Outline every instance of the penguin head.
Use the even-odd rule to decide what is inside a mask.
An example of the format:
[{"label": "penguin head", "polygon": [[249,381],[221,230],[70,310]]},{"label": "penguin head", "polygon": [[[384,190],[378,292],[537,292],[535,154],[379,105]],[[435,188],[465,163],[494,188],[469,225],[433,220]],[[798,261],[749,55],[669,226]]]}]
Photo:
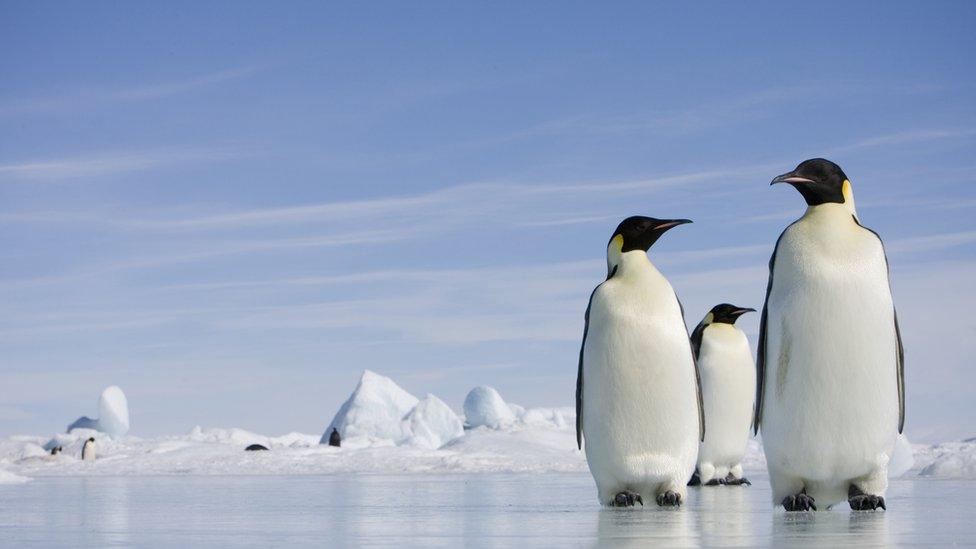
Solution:
[{"label": "penguin head", "polygon": [[90,437],[87,442],[93,443],[95,442],[95,438],[94,437]]},{"label": "penguin head", "polygon": [[740,307],[726,303],[715,305],[705,317],[704,322],[706,324],[722,323],[734,325],[737,319],[743,314],[750,312],[755,312],[755,309],[751,308]]},{"label": "penguin head", "polygon": [[821,158],[816,158],[801,162],[793,171],[775,177],[770,184],[789,183],[800,192],[809,207],[829,203],[846,204],[853,212],[853,195],[850,181],[840,166],[828,160]]},{"label": "penguin head", "polygon": [[693,222],[687,219],[659,219],[641,216],[633,216],[625,219],[620,223],[614,232],[608,244],[607,254],[608,262],[608,279],[613,273],[615,268],[619,266],[623,256],[631,252],[646,253],[653,244],[667,231],[675,226]]}]

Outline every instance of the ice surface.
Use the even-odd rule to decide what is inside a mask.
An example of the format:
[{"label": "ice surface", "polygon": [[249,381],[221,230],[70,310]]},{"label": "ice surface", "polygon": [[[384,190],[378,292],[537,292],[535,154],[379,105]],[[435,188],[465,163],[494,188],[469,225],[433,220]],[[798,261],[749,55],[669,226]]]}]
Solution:
[{"label": "ice surface", "polygon": [[[485,386],[479,386],[471,390],[466,397],[463,406],[466,427],[472,428],[484,426],[493,429],[497,429],[509,426],[515,422],[516,414],[513,410],[502,398],[498,391],[491,387]],[[516,407],[516,411],[522,412]]]},{"label": "ice surface", "polygon": [[103,391],[99,399],[99,418],[93,419],[83,416],[67,427],[69,433],[77,429],[89,429],[107,434],[112,437],[122,437],[129,431],[129,416],[126,396],[118,386],[110,386]]},{"label": "ice surface", "polygon": [[[632,509],[601,509],[596,501],[594,484],[587,471],[567,473],[410,474],[235,476],[155,476],[87,478],[71,477],[39,477],[28,483],[0,486],[0,514],[0,547],[179,547],[210,546],[461,547],[805,547],[972,546],[971,482],[933,482],[917,477],[892,481],[887,497],[888,511],[851,513],[843,503],[832,512],[789,514],[772,509],[768,478],[762,473],[751,476],[752,487],[691,488],[681,509],[661,509],[654,505]],[[272,452],[248,452],[253,463],[272,458]]]},{"label": "ice surface", "polygon": [[447,404],[432,394],[428,394],[425,398],[421,400],[407,416],[410,433],[410,444],[431,449],[436,449],[453,440],[464,435],[463,425],[460,419],[450,408]]}]

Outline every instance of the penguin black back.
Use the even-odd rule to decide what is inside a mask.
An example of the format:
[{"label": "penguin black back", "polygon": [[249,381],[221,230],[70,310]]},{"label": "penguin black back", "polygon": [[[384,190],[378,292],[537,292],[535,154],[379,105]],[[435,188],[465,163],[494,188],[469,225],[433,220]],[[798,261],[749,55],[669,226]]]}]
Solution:
[{"label": "penguin black back", "polygon": [[266,447],[260,444],[251,444],[245,448],[245,451],[267,451],[270,450]]},{"label": "penguin black back", "polygon": [[341,437],[336,428],[333,428],[332,432],[329,438],[329,445],[335,447],[341,447]]}]

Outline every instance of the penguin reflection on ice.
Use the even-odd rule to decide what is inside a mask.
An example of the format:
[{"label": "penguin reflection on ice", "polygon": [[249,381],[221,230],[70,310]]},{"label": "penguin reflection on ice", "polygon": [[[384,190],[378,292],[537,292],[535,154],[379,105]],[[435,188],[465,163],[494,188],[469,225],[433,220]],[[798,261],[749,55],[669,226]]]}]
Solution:
[{"label": "penguin reflection on ice", "polygon": [[896,439],[904,424],[904,353],[889,284],[888,265],[880,236],[861,225],[855,208],[851,182],[839,166],[823,158],[804,161],[793,171],[774,178],[771,184],[788,183],[801,193],[809,208],[781,234],[770,261],[770,274],[761,322],[758,349],[755,430],[761,429],[774,501],[789,511],[815,510],[847,499],[853,510],[886,509],[887,467]]},{"label": "penguin reflection on ice", "polygon": [[591,294],[580,353],[576,397],[578,446],[585,437],[585,455],[596,484],[601,505],[628,506],[653,501],[662,506],[679,506],[686,498],[686,484],[695,467],[699,441],[705,429],[697,371],[681,306],[668,280],[651,264],[646,251],[667,231],[690,220],[631,217],[620,223],[607,245],[608,277]]},{"label": "penguin reflection on ice", "polygon": [[743,475],[741,461],[745,454],[752,420],[756,373],[751,351],[746,335],[734,324],[742,314],[756,310],[723,303],[712,308],[692,333],[691,340],[701,377],[705,421],[709,428],[699,450],[697,471],[689,485],[734,485],[751,484]]}]

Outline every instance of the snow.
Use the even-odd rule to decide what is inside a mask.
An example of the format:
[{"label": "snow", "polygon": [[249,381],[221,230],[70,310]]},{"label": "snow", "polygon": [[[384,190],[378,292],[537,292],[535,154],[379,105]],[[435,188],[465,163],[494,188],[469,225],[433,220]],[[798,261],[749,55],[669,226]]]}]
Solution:
[{"label": "snow", "polygon": [[463,425],[460,419],[450,408],[447,404],[432,394],[428,394],[424,399],[420,401],[408,415],[407,420],[411,434],[410,442],[415,445],[431,449],[436,449],[459,437],[464,435]]},{"label": "snow", "polygon": [[[320,442],[326,445],[333,428],[337,428],[345,444],[364,445],[377,441],[389,441],[397,445],[407,440],[410,434],[404,421],[405,416],[419,403],[418,399],[401,388],[390,378],[365,370],[356,388],[340,409],[321,437]],[[361,442],[350,439],[365,439]]]},{"label": "snow", "polygon": [[[464,420],[442,400],[430,393],[420,400],[398,386],[392,379],[365,370],[357,386],[325,431],[327,436],[335,425],[344,437],[341,449],[322,444],[323,436],[293,432],[274,437],[238,428],[205,428],[197,426],[184,435],[143,438],[132,436],[109,436],[93,429],[79,428],[52,437],[14,436],[0,439],[0,481],[7,483],[30,477],[108,475],[112,476],[210,474],[270,475],[349,473],[538,473],[557,472],[586,473],[585,455],[575,447],[575,411],[573,407],[527,408],[506,402],[497,391],[489,387],[475,387],[464,400]],[[976,440],[914,446],[901,436],[889,465],[890,476],[913,479],[946,478],[976,479]],[[105,391],[98,426],[122,427],[129,422],[122,392]],[[766,466],[760,439],[749,439],[743,465],[748,475],[762,474]],[[88,437],[95,437],[98,458],[93,462],[81,462],[81,448]],[[243,452],[251,443],[269,447],[269,452]],[[48,453],[53,446],[62,446],[63,452],[55,457]]]},{"label": "snow", "polygon": [[122,437],[129,431],[129,416],[126,396],[118,386],[111,386],[104,389],[99,399],[99,418],[93,419],[83,416],[68,426],[67,431],[71,432],[78,429],[88,429],[107,434],[112,437]]},{"label": "snow", "polygon": [[17,484],[27,482],[31,480],[30,478],[14,474],[4,470],[0,468],[0,484]]},{"label": "snow", "polygon": [[465,425],[470,428],[483,426],[493,429],[499,429],[513,424],[516,419],[516,411],[524,415],[524,411],[518,408],[514,409],[505,403],[498,391],[491,387],[485,386],[479,386],[471,390],[466,397],[463,406],[465,418]]}]

